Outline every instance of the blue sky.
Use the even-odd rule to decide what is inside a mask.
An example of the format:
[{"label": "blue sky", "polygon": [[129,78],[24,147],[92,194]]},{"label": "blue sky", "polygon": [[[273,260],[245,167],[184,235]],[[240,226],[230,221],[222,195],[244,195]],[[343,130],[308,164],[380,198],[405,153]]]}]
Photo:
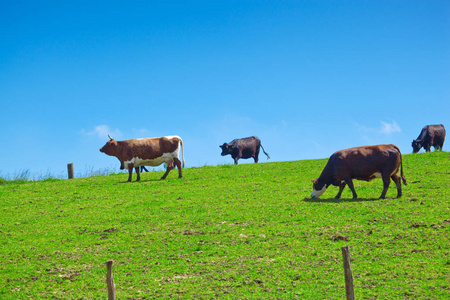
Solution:
[{"label": "blue sky", "polygon": [[[259,137],[274,162],[328,157],[335,151],[349,147],[393,142],[405,153],[412,153],[411,142],[426,124],[443,124],[450,128],[450,1],[150,1],[3,1],[0,7],[0,177],[26,170],[36,173],[66,174],[67,164],[73,161],[76,173],[108,167],[119,169],[118,160],[99,152],[109,134],[117,140],[144,137],[156,137],[176,134],[184,139],[186,167],[232,163],[231,156],[221,157],[219,145],[232,139],[254,135]],[[259,161],[267,162],[264,155]]]}]

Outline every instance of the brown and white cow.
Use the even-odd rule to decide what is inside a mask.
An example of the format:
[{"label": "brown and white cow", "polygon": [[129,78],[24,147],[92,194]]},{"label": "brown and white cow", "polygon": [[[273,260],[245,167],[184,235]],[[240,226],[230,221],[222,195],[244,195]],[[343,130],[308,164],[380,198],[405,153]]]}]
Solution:
[{"label": "brown and white cow", "polygon": [[[401,188],[401,180],[406,185],[406,180],[403,172],[401,152],[397,146],[392,144],[388,145],[383,145],[356,147],[342,150],[335,152],[329,159],[319,178],[313,180],[313,191],[310,197],[315,198],[320,197],[330,185],[339,186],[339,191],[335,198],[339,199],[345,186],[348,185],[353,194],[353,199],[357,198],[352,179],[370,181],[376,178],[382,178],[383,184],[383,190],[380,199],[384,199],[390,183],[390,178],[395,182],[397,189],[397,198],[401,197],[402,193]],[[401,178],[397,173],[401,168]]]},{"label": "brown and white cow", "polygon": [[[183,144],[182,139],[178,136],[169,136],[157,138],[151,138],[133,139],[121,141],[117,141],[109,136],[110,140],[99,151],[108,155],[117,157],[120,161],[124,169],[128,169],[129,173],[128,182],[131,182],[133,169],[134,167],[137,174],[137,181],[140,180],[139,166],[158,166],[164,163],[168,165],[165,173],[161,179],[165,179],[170,170],[174,168],[174,164],[178,167],[179,173],[179,178],[183,177],[181,167],[184,167],[185,162],[184,157]],[[182,166],[179,157],[180,147],[182,154]]]},{"label": "brown and white cow", "polygon": [[430,152],[431,146],[433,146],[437,150],[442,150],[445,139],[446,133],[445,127],[441,124],[442,125],[428,125],[423,128],[420,134],[417,139],[413,140],[412,145],[413,149],[413,153],[417,153],[423,147],[426,152]]}]

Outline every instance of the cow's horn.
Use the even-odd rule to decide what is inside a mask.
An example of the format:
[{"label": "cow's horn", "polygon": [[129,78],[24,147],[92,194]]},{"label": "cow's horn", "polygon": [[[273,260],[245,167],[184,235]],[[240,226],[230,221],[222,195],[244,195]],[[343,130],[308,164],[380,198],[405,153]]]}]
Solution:
[{"label": "cow's horn", "polygon": [[113,140],[113,139],[109,134],[108,137],[111,139],[109,140]]}]

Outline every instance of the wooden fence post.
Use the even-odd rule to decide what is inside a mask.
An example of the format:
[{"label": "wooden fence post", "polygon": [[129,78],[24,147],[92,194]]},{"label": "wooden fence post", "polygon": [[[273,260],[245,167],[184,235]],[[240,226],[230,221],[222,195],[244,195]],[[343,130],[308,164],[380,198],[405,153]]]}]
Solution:
[{"label": "wooden fence post", "polygon": [[110,260],[106,262],[107,270],[107,276],[106,281],[108,288],[108,300],[115,300],[115,286],[113,278],[112,268],[113,262],[114,261]]},{"label": "wooden fence post", "polygon": [[74,178],[74,174],[73,163],[69,163],[67,166],[68,170],[68,179],[72,179]]},{"label": "wooden fence post", "polygon": [[347,300],[353,300],[355,299],[354,286],[352,273],[350,263],[350,253],[349,248],[350,247],[346,246],[341,248],[342,252],[344,269],[345,278],[346,294]]}]

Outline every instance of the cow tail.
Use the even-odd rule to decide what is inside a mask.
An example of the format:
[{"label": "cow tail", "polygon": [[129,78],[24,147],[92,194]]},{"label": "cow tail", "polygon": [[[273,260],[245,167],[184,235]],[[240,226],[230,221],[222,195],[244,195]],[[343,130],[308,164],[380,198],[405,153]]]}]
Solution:
[{"label": "cow tail", "polygon": [[184,151],[183,142],[181,138],[180,139],[181,148],[182,154],[182,168],[185,168]]},{"label": "cow tail", "polygon": [[402,156],[400,151],[397,146],[397,150],[398,150],[400,154],[401,166],[401,178],[402,180],[404,185],[407,185],[407,182],[403,172]]},{"label": "cow tail", "polygon": [[407,182],[403,172],[403,166],[401,161],[401,177],[404,185],[407,185]]},{"label": "cow tail", "polygon": [[264,153],[268,158],[269,160],[270,158],[270,157],[268,153],[266,153],[262,145],[263,144],[260,144],[261,148],[262,148]]}]

